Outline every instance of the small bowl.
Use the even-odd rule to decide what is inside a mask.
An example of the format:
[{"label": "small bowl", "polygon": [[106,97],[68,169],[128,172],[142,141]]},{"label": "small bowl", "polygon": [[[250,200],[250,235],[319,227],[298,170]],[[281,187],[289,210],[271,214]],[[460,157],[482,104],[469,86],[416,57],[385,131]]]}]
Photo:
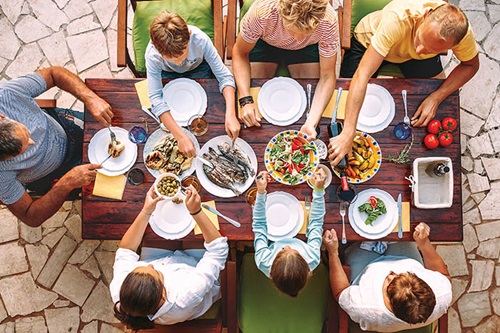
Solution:
[{"label": "small bowl", "polygon": [[[157,195],[161,197],[165,200],[171,201],[173,199],[179,195],[181,188],[181,182],[178,176],[172,173],[166,173],[161,174],[157,177],[154,183],[154,189]],[[175,181],[177,185],[177,189],[171,192],[171,196],[165,193],[161,193],[159,189],[159,184],[165,182],[165,178],[169,178]]]},{"label": "small bowl", "polygon": [[[324,185],[326,189],[331,183],[332,181],[332,173],[329,168],[325,165],[321,164],[319,164],[317,168],[317,171],[319,171],[319,169],[323,169],[324,173],[325,171],[326,179]],[[312,182],[314,178],[314,174],[312,177],[308,178],[307,183],[310,186],[308,187],[314,188],[313,182]]]}]

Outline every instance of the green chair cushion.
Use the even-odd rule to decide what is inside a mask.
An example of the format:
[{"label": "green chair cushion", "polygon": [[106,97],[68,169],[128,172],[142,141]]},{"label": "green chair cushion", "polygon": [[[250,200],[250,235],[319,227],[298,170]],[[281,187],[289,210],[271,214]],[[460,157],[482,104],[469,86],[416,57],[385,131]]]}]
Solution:
[{"label": "green chair cushion", "polygon": [[292,298],[278,291],[270,279],[265,276],[256,266],[253,254],[247,254],[243,257],[239,295],[238,318],[241,331],[245,333],[263,333],[267,332],[280,333],[301,333],[305,332],[312,333],[316,332],[320,333],[326,318],[330,290],[329,285],[328,270],[322,263],[316,268],[305,287],[299,294],[297,298]]},{"label": "green chair cushion", "polygon": [[218,316],[220,312],[221,308],[221,300],[219,300],[212,304],[212,305],[203,315],[197,318],[198,319],[216,319]]},{"label": "green chair cushion", "polygon": [[137,1],[137,6],[134,15],[132,31],[132,36],[135,59],[135,67],[138,72],[146,72],[145,61],[145,50],[150,40],[149,29],[150,24],[156,15],[160,12],[164,10],[178,13],[186,21],[188,25],[193,25],[199,28],[207,34],[214,41],[214,29],[212,0],[162,0],[160,1]]}]

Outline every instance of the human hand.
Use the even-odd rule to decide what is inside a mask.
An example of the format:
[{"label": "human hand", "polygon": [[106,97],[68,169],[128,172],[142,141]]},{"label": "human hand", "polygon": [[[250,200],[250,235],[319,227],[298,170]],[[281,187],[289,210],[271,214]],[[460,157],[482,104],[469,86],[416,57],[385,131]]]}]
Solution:
[{"label": "human hand", "polygon": [[326,230],[323,235],[323,243],[327,249],[329,253],[334,255],[338,255],[338,249],[339,247],[338,238],[335,230],[333,228],[330,230]]},{"label": "human hand", "polygon": [[201,198],[199,194],[195,188],[191,185],[189,185],[185,192],[186,193],[186,197],[185,202],[186,207],[190,213],[191,214],[198,212],[201,208]]},{"label": "human hand", "polygon": [[230,137],[233,142],[236,140],[239,135],[240,130],[241,126],[238,120],[233,116],[229,117],[226,117],[225,122],[225,130],[228,136]]},{"label": "human hand", "polygon": [[417,245],[417,247],[421,248],[422,246],[429,245],[430,243],[429,237],[430,233],[430,227],[426,224],[422,222],[421,221],[415,228],[413,235],[413,237]]},{"label": "human hand", "polygon": [[182,153],[188,157],[194,157],[196,154],[196,150],[192,141],[187,135],[183,134],[182,137],[181,137],[177,139],[178,143],[178,150]]},{"label": "human hand", "polygon": [[145,200],[143,207],[143,211],[147,214],[151,215],[154,211],[156,206],[159,201],[163,200],[163,198],[157,195],[155,191],[154,190],[154,186],[156,185],[152,185],[149,189],[146,195]]},{"label": "human hand", "polygon": [[307,122],[303,124],[300,130],[302,133],[306,134],[309,141],[317,139],[316,138],[317,134],[316,130],[316,126],[314,124],[310,124]]},{"label": "human hand", "polygon": [[103,126],[107,126],[111,125],[111,122],[114,115],[113,114],[111,106],[105,101],[101,97],[96,96],[96,97],[88,99],[85,104],[87,108],[93,117],[100,122]]},{"label": "human hand", "polygon": [[75,167],[66,173],[59,181],[60,183],[69,187],[73,189],[87,186],[95,181],[96,175],[96,169],[102,168],[100,164],[86,164],[80,165]]},{"label": "human hand", "polygon": [[270,176],[268,172],[266,171],[261,171],[256,178],[255,181],[257,188],[258,193],[263,195],[266,190],[268,182]]},{"label": "human hand", "polygon": [[347,135],[344,131],[337,136],[330,139],[328,145],[328,155],[329,153],[328,159],[332,160],[331,165],[336,166],[342,159],[346,155],[351,155],[352,147],[354,136]]},{"label": "human hand", "polygon": [[440,101],[433,97],[432,93],[422,102],[412,117],[411,122],[412,126],[417,127],[422,127],[427,126],[430,120],[431,120],[435,117]]},{"label": "human hand", "polygon": [[315,173],[313,176],[314,184],[314,188],[317,190],[322,190],[324,187],[326,179],[326,175],[324,170],[321,168],[319,168]]},{"label": "human hand", "polygon": [[256,126],[261,126],[260,122],[261,120],[260,113],[255,103],[251,103],[244,105],[241,109],[240,118],[244,123],[247,127]]}]

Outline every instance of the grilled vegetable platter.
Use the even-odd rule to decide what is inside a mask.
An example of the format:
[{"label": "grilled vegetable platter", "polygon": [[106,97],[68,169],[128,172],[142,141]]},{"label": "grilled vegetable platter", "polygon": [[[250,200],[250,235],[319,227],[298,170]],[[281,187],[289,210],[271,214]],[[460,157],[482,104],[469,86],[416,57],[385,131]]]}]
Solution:
[{"label": "grilled vegetable platter", "polygon": [[276,181],[288,185],[293,185],[300,184],[304,182],[313,175],[317,168],[319,162],[319,158],[315,142],[308,142],[307,137],[304,133],[294,130],[288,130],[276,134],[269,142],[265,150],[264,159],[265,165],[267,170]]},{"label": "grilled vegetable platter", "polygon": [[238,196],[247,190],[253,184],[257,171],[257,159],[254,151],[250,145],[241,138],[237,138],[233,144],[229,136],[223,135],[211,139],[201,148],[199,154],[206,160],[210,162],[213,166],[209,166],[196,159],[196,174],[203,188],[213,195],[226,198]]}]

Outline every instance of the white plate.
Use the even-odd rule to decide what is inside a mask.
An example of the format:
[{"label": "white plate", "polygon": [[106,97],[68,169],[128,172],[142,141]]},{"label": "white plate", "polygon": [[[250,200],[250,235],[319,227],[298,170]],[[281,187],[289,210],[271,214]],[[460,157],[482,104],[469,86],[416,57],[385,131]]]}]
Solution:
[{"label": "white plate", "polygon": [[[171,201],[160,201],[150,218],[149,223],[153,231],[165,239],[179,239],[184,237],[190,233],[194,229],[195,221],[189,213],[184,203],[176,204]],[[181,196],[182,199],[185,199],[185,196]]]},{"label": "white plate", "polygon": [[266,205],[266,215],[268,239],[272,241],[275,241],[286,238],[291,238],[295,237],[302,227],[304,222],[304,214],[302,206],[296,197],[286,192],[277,191],[272,193],[267,196]]},{"label": "white plate", "polygon": [[[116,127],[111,127],[112,130],[116,135],[117,140],[125,144],[125,148],[119,156],[115,158],[111,158],[106,161],[101,169],[97,169],[97,171],[105,175],[112,176],[123,174],[131,168],[135,163],[137,156],[137,145],[129,140],[128,131],[122,128]],[[88,156],[91,163],[99,164],[109,156],[108,151],[108,145],[111,140],[109,131],[107,128],[103,128],[94,135],[90,141],[88,148]]]},{"label": "white plate", "polygon": [[[236,196],[233,191],[221,187],[210,181],[203,170],[203,163],[197,159],[195,159],[196,169],[196,173],[202,187],[212,194],[219,197],[228,198]],[[242,151],[248,155],[251,163],[251,165],[255,172],[254,176],[249,176],[245,184],[239,184],[233,183],[236,189],[242,193],[248,189],[253,183],[256,173],[257,175],[257,159],[254,151],[248,143],[241,138],[237,138],[235,143]],[[223,135],[211,139],[205,143],[198,154],[202,156],[205,153],[209,151],[209,147],[214,148],[218,153],[217,145],[224,142],[231,144],[231,140],[229,136]]]},{"label": "white plate", "polygon": [[364,101],[360,111],[356,128],[361,131],[368,133],[374,133],[379,132],[386,128],[393,120],[395,113],[395,104],[392,95],[382,86],[374,84],[368,84]]},{"label": "white plate", "polygon": [[[322,168],[326,175],[326,179],[324,184],[326,189],[330,184],[331,184],[333,176],[331,171],[326,165],[320,164],[319,164],[317,168],[317,171],[320,171],[318,170]],[[310,181],[315,177],[313,176],[309,178],[308,177],[307,184],[310,186],[308,187],[314,188],[313,184]]]},{"label": "white plate", "polygon": [[197,82],[191,79],[185,78],[179,78],[174,80],[173,80],[166,84],[163,89],[163,98],[170,108],[170,111],[172,116],[180,126],[188,126],[188,122],[191,117],[198,114],[202,115],[206,112],[207,106],[207,94],[201,85]]},{"label": "white plate", "polygon": [[[349,205],[349,221],[354,230],[361,236],[370,239],[378,239],[386,236],[392,232],[398,221],[398,215],[396,202],[390,194],[385,191],[378,189],[368,189],[358,193],[356,200]],[[367,215],[365,212],[359,212],[358,207],[369,201],[369,197],[372,195],[382,199],[386,205],[387,213],[378,217],[373,223],[373,225],[366,225],[365,222]]]},{"label": "white plate", "polygon": [[266,120],[274,125],[283,126],[287,126],[296,122],[302,115],[305,110],[306,102],[306,97],[305,92],[301,85],[296,81],[294,79],[282,77],[277,77],[266,82],[262,87],[259,93],[258,100],[259,110]]},{"label": "white plate", "polygon": [[[150,135],[149,135],[144,147],[143,152],[143,161],[146,161],[146,157],[153,151],[153,149],[157,144],[160,139],[173,134],[166,132],[160,128],[154,132]],[[182,129],[187,135],[191,140],[195,147],[197,155],[200,150],[200,145],[197,139],[188,129],[182,128]],[[191,166],[188,170],[181,173],[179,176],[182,179],[194,173],[196,167],[193,159]],[[160,175],[160,171],[149,168],[144,164],[149,172],[156,178]]]}]

